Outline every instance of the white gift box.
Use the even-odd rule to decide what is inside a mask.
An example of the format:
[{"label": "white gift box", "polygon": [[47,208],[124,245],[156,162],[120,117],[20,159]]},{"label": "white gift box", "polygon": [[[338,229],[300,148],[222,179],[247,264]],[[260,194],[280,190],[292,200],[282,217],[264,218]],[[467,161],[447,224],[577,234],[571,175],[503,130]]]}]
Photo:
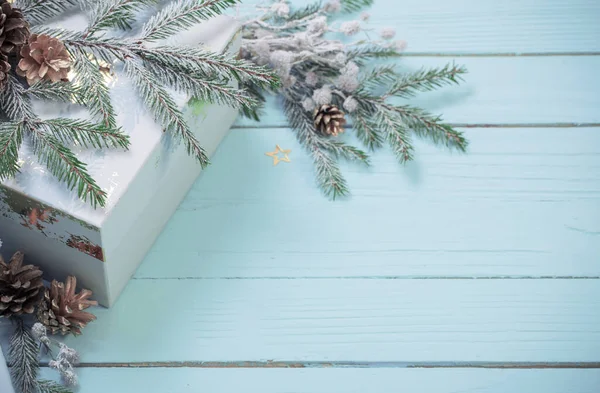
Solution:
[{"label": "white gift box", "polygon": [[[87,163],[89,172],[108,195],[106,207],[95,209],[88,204],[79,200],[74,192],[69,191],[39,164],[25,144],[20,152],[21,171],[16,177],[0,183],[0,238],[4,243],[1,251],[6,260],[15,250],[24,250],[27,263],[39,264],[47,278],[63,280],[68,275],[76,275],[79,286],[91,289],[99,303],[107,307],[113,304],[155,240],[201,171],[201,167],[193,157],[189,156],[181,142],[161,128],[146,109],[123,73],[118,73],[111,90],[119,124],[130,137],[131,145],[128,151],[114,149],[77,151],[78,158]],[[184,95],[175,96],[196,136],[209,155],[213,153],[236,118],[237,111],[228,107],[191,101]],[[236,55],[240,44],[239,25],[229,17],[219,16],[176,36],[169,43],[192,45],[203,45],[215,52]],[[37,112],[42,117],[87,117],[87,112],[80,108],[45,102],[35,103]]]}]

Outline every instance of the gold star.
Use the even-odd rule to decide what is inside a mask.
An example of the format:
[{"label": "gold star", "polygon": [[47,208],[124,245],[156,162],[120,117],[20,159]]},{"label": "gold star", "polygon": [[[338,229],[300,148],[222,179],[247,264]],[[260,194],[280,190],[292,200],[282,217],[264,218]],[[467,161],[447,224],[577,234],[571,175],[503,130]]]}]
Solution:
[{"label": "gold star", "polygon": [[[264,154],[270,157],[273,157],[273,165],[275,166],[280,162],[286,162],[288,163],[292,161],[288,158],[288,154],[292,151],[289,149],[283,149],[278,145],[276,145],[276,147],[275,151],[266,153]],[[278,153],[283,153],[284,156],[281,159],[278,155]]]}]

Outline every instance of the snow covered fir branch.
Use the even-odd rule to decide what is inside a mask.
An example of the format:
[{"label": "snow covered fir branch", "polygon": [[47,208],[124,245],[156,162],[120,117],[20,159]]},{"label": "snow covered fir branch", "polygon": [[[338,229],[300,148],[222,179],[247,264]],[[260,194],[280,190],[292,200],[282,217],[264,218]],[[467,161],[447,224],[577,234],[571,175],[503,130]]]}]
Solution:
[{"label": "snow covered fir branch", "polygon": [[[268,4],[256,6],[256,15],[244,22],[242,57],[257,64],[271,67],[282,80],[282,88],[275,90],[265,89],[251,82],[245,83],[246,92],[257,102],[264,103],[269,92],[276,94],[299,141],[313,158],[317,182],[326,195],[335,198],[349,193],[349,188],[338,164],[339,158],[369,164],[369,153],[388,145],[402,164],[414,157],[413,136],[418,137],[463,153],[469,144],[462,134],[442,121],[441,117],[411,105],[407,100],[419,93],[459,83],[466,72],[466,68],[454,64],[411,72],[399,69],[394,63],[399,60],[406,45],[404,41],[395,39],[395,29],[384,28],[377,32],[378,39],[371,38],[375,33],[368,23],[370,16],[365,10],[374,0],[330,0],[324,3],[316,3],[294,10],[288,1],[274,0]],[[366,151],[346,143],[337,137],[349,127],[364,146]],[[242,109],[246,117],[258,120],[261,114],[260,109]]]},{"label": "snow covered fir branch", "polygon": [[[107,72],[123,72],[133,82],[141,99],[160,125],[183,141],[189,153],[203,166],[208,165],[208,157],[186,122],[169,89],[185,93],[201,101],[226,105],[248,112],[254,111],[259,103],[250,93],[233,86],[233,82],[251,84],[260,89],[278,89],[278,77],[268,69],[250,62],[214,53],[202,48],[160,44],[162,40],[222,13],[240,0],[176,0],[169,3],[152,0],[0,0],[0,114],[3,118],[0,128],[0,181],[14,176],[20,169],[19,153],[22,143],[29,143],[38,160],[56,177],[94,206],[105,206],[106,194],[89,174],[86,165],[73,153],[72,146],[103,148],[129,148],[129,136],[119,127],[105,77]],[[90,117],[86,119],[60,119],[40,120],[32,100],[48,100],[80,105],[88,108]],[[79,9],[87,14],[89,24],[83,32],[48,27],[48,23],[65,12]],[[152,14],[151,18],[140,20],[140,15]],[[141,28],[131,28],[141,24]]]}]

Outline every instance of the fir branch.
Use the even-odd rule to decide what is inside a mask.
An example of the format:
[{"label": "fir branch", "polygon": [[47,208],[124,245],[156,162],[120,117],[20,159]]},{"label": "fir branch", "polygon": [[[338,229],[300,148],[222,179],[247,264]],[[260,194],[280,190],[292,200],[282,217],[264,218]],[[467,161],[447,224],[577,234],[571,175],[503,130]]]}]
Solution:
[{"label": "fir branch", "polygon": [[217,75],[221,76],[225,79],[241,81],[245,79],[249,79],[262,88],[271,89],[276,89],[280,86],[278,79],[274,77],[273,73],[267,70],[265,67],[257,66],[251,63],[231,58],[227,56],[209,52],[199,48],[189,47],[159,46],[151,49],[141,47],[133,48],[134,52],[143,59],[161,66],[186,73],[203,73],[209,75]]},{"label": "fir branch", "polygon": [[382,66],[377,66],[372,69],[361,78],[361,88],[376,88],[382,85],[388,86],[398,81],[398,75],[393,65],[384,65]]},{"label": "fir branch", "polygon": [[51,134],[61,141],[70,144],[74,143],[87,148],[91,146],[100,149],[114,147],[119,147],[127,149],[130,145],[129,136],[123,132],[120,128],[110,128],[103,125],[90,122],[78,119],[58,118],[44,120],[38,120],[33,124],[42,126],[49,130]]},{"label": "fir branch", "polygon": [[238,3],[241,0],[179,0],[168,5],[161,11],[151,18],[143,27],[141,37],[141,41],[154,41],[167,38],[200,22],[221,14],[228,8]]},{"label": "fir branch", "polygon": [[385,59],[399,57],[403,55],[393,48],[372,44],[367,45],[362,45],[346,52],[348,59],[355,61],[358,64],[363,64],[363,61],[373,59]]},{"label": "fir branch", "polygon": [[97,2],[97,5],[91,9],[90,22],[86,32],[86,36],[91,35],[99,31],[116,26],[121,29],[131,29],[130,23],[135,17],[135,12],[139,11],[156,3],[156,0],[107,0]]},{"label": "fir branch", "polygon": [[0,109],[10,120],[22,120],[28,118],[34,118],[35,114],[29,98],[26,96],[24,87],[20,83],[14,75],[10,75],[4,91],[0,95]]},{"label": "fir branch", "polygon": [[19,172],[18,157],[18,152],[22,142],[23,136],[23,131],[20,122],[2,122],[0,125],[0,181],[15,176]]},{"label": "fir branch", "polygon": [[293,11],[290,13],[287,19],[290,21],[304,19],[320,12],[322,7],[321,2],[315,2],[304,7]]},{"label": "fir branch", "polygon": [[370,151],[374,151],[382,146],[384,141],[383,137],[378,133],[377,126],[373,121],[373,113],[368,112],[363,109],[358,109],[355,113],[351,114],[353,121],[353,127],[357,136],[361,141]]},{"label": "fir branch", "polygon": [[462,133],[453,129],[451,126],[443,123],[441,117],[432,115],[423,109],[412,107],[407,105],[403,106],[392,106],[388,104],[381,104],[382,108],[391,112],[397,113],[407,127],[411,129],[418,137],[430,139],[436,144],[440,144],[449,148],[453,148],[466,153],[468,142]]},{"label": "fir branch", "polygon": [[302,107],[299,101],[285,98],[284,101],[284,107],[289,121],[292,127],[296,132],[297,139],[309,152],[312,155],[315,166],[317,183],[323,192],[329,197],[333,199],[339,196],[346,196],[349,192],[347,184],[337,164],[323,148],[319,141],[319,137],[314,134],[312,119]]},{"label": "fir branch", "polygon": [[76,188],[79,198],[85,201],[89,199],[91,204],[94,208],[98,206],[105,207],[106,197],[106,193],[100,188],[92,177],[88,174],[86,164],[80,161],[69,148],[63,145],[55,136],[51,135],[52,131],[48,126],[43,123],[37,122],[32,123],[24,123],[24,127],[28,129],[33,141],[33,150],[48,169],[59,181],[65,182],[68,188],[72,190]]},{"label": "fir branch", "polygon": [[103,121],[104,125],[108,127],[116,128],[117,124],[116,117],[116,113],[112,104],[109,89],[105,82],[99,66],[97,62],[90,59],[85,52],[78,52],[76,55],[75,69],[77,74],[76,81],[81,85],[80,89],[84,94],[84,100],[90,110],[92,116]]},{"label": "fir branch", "polygon": [[86,103],[82,89],[77,88],[74,84],[70,83],[58,82],[54,83],[46,81],[39,81],[25,90],[26,94],[31,97],[43,100],[58,101],[69,103],[74,103],[80,105],[85,105]]},{"label": "fir branch", "polygon": [[241,109],[245,111],[251,110],[258,104],[254,99],[243,90],[237,89],[221,81],[214,79],[210,79],[203,75],[191,74],[174,71],[170,69],[157,66],[149,62],[146,66],[150,72],[158,78],[163,83],[177,90],[184,92],[201,101],[217,103],[230,106],[237,109]]},{"label": "fir branch", "polygon": [[20,393],[34,393],[37,386],[36,380],[39,368],[38,353],[39,348],[29,329],[24,324],[20,318],[14,318],[16,326],[10,342],[9,357],[12,366],[10,370],[11,377],[14,385]]},{"label": "fir branch", "polygon": [[62,41],[82,39],[82,33],[61,28],[51,27],[41,25],[31,27],[31,32],[35,34],[41,35],[43,34],[48,35],[61,40]]},{"label": "fir branch", "polygon": [[341,0],[342,6],[343,6],[343,10],[347,12],[354,12],[359,11],[367,7],[370,7],[374,2],[374,0]]},{"label": "fir branch", "polygon": [[74,393],[69,388],[58,383],[54,381],[48,380],[37,380],[37,386],[39,393]]},{"label": "fir branch", "polygon": [[413,159],[413,149],[408,132],[409,131],[398,115],[390,110],[381,110],[376,112],[375,121],[374,121],[385,134],[387,140],[396,156],[401,163],[404,163]]},{"label": "fir branch", "polygon": [[97,57],[110,64],[112,64],[115,59],[122,61],[129,57],[133,57],[131,49],[135,47],[131,42],[121,39],[99,37],[85,37],[80,34],[74,36],[72,35],[62,40],[65,45],[74,53],[76,51],[80,51],[82,54],[87,55],[86,49],[90,51]]},{"label": "fir branch", "polygon": [[241,111],[242,115],[247,118],[252,119],[256,121],[260,121],[260,115],[266,101],[264,93],[258,86],[251,81],[246,80],[243,83],[241,88],[256,102],[255,106],[247,108],[242,108]]},{"label": "fir branch", "polygon": [[43,23],[54,17],[55,17],[72,8],[77,5],[77,0],[35,0],[31,1],[28,1],[26,5],[21,9],[29,22],[33,25]]},{"label": "fir branch", "polygon": [[423,69],[409,74],[402,75],[392,84],[384,95],[383,99],[394,96],[404,98],[412,97],[418,92],[430,91],[447,85],[458,84],[462,79],[462,75],[466,74],[466,68],[457,66],[453,63],[440,68],[434,68],[427,70]]},{"label": "fir branch", "polygon": [[152,113],[157,121],[159,121],[167,131],[172,132],[182,138],[186,146],[188,153],[195,156],[203,168],[208,165],[209,161],[205,151],[200,145],[198,141],[189,128],[183,117],[183,115],[169,94],[143,66],[133,59],[129,59],[126,63],[126,69],[128,74],[133,81],[147,107]]}]

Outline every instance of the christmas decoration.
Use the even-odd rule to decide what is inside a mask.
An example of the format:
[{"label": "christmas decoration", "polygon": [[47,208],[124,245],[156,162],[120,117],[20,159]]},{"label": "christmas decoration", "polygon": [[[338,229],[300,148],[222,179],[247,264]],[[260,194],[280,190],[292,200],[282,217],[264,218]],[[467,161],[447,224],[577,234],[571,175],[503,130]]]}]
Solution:
[{"label": "christmas decoration", "polygon": [[[272,0],[270,6],[257,5],[258,14],[244,22],[244,37],[241,56],[258,65],[267,65],[282,79],[282,88],[275,90],[263,89],[250,82],[243,84],[256,102],[265,103],[265,94],[273,92],[281,99],[288,120],[298,139],[314,160],[318,185],[329,196],[334,198],[348,194],[349,189],[336,160],[345,159],[369,165],[369,151],[376,151],[388,143],[401,164],[413,159],[413,136],[419,137],[461,152],[466,151],[468,143],[461,133],[443,122],[441,118],[404,101],[418,93],[458,83],[466,72],[465,68],[452,64],[437,68],[409,72],[383,62],[399,58],[406,46],[405,41],[395,40],[395,29],[386,27],[378,29],[379,37],[374,39],[368,13],[352,14],[371,5],[374,0],[330,0],[323,3],[314,3],[298,9],[291,9],[286,1]],[[346,143],[342,138],[330,138],[341,133],[346,120],[351,124],[351,130],[366,147],[365,151]],[[242,111],[247,118],[259,120],[259,110]],[[344,22],[335,21],[339,15],[344,15]]]},{"label": "christmas decoration", "polygon": [[[283,149],[278,145],[276,145],[276,147],[275,151],[265,153],[265,156],[266,155],[273,158],[273,166],[277,166],[279,162],[287,162],[287,163],[291,162],[288,155],[291,151],[290,149]],[[279,153],[283,153],[283,157],[279,157]]]},{"label": "christmas decoration", "polygon": [[13,255],[8,264],[4,260],[0,254],[0,316],[9,317],[24,314],[32,314],[39,300],[41,291],[43,287],[42,273],[36,266],[30,265],[23,265],[24,255],[22,252],[18,252]]},{"label": "christmas decoration", "polygon": [[28,83],[31,85],[41,80],[45,80],[53,82],[66,81],[72,63],[70,56],[63,43],[58,40],[47,35],[42,35],[32,34],[29,38],[28,44],[24,45],[20,51],[21,59],[18,64],[17,74],[26,78]]},{"label": "christmas decoration", "polygon": [[345,130],[343,128],[346,123],[345,114],[334,105],[325,104],[315,110],[314,117],[314,125],[317,132],[324,136],[337,136]]},{"label": "christmas decoration", "polygon": [[10,54],[17,51],[20,46],[25,44],[30,34],[29,25],[20,9],[12,7],[14,6],[6,0],[0,0],[0,52],[6,54]]},{"label": "christmas decoration", "polygon": [[90,322],[95,320],[95,316],[88,312],[82,311],[92,306],[96,306],[97,302],[89,299],[93,292],[85,289],[78,293],[75,292],[76,288],[76,278],[70,275],[64,283],[53,280],[49,289],[46,290],[38,312],[38,318],[41,323],[49,329],[52,334],[59,333],[63,335],[71,333],[75,335],[81,334],[81,330]]},{"label": "christmas decoration", "polygon": [[[76,191],[79,197],[94,206],[105,206],[107,194],[89,173],[86,165],[72,149],[73,145],[84,148],[129,148],[129,136],[118,126],[109,87],[103,77],[107,65],[130,80],[140,99],[165,131],[184,143],[188,154],[194,156],[201,167],[208,165],[208,157],[187,122],[170,89],[207,103],[216,103],[248,111],[253,111],[258,104],[251,95],[232,85],[243,81],[265,89],[278,88],[278,78],[268,69],[239,59],[211,52],[205,48],[174,45],[158,41],[167,39],[223,12],[240,0],[177,0],[165,5],[155,0],[46,0],[42,1],[16,0],[11,3],[1,0],[0,49],[15,57],[19,67],[0,67],[0,80],[4,87],[0,92],[0,115],[8,120],[0,123],[0,181],[14,177],[22,164],[19,157],[22,146],[31,147],[33,153],[42,164],[70,190]],[[80,105],[89,109],[90,118],[75,119],[59,118],[40,118],[31,99]],[[64,13],[78,10],[87,14],[88,26],[81,32],[44,25]],[[67,79],[69,68],[74,72]],[[130,29],[136,23],[140,29]],[[117,35],[114,30],[125,30]]]}]

